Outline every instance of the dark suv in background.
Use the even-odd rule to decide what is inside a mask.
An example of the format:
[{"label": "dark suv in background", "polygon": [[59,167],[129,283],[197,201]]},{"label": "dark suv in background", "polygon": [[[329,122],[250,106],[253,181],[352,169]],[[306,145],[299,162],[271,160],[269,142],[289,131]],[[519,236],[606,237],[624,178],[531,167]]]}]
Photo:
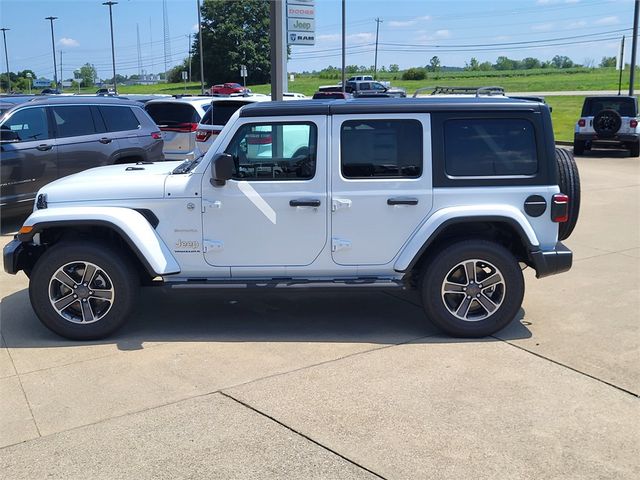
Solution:
[{"label": "dark suv in background", "polygon": [[3,216],[9,213],[30,210],[37,191],[46,184],[56,179],[93,167],[114,164],[163,160],[163,140],[158,128],[139,103],[112,98],[84,97],[48,97],[36,99],[17,105],[4,113],[0,120],[0,204]]}]

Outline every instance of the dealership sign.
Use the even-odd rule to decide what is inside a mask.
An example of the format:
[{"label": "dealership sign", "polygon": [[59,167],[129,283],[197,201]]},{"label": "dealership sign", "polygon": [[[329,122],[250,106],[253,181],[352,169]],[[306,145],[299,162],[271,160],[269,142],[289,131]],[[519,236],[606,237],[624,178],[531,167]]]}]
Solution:
[{"label": "dealership sign", "polygon": [[315,45],[315,7],[314,0],[287,0],[287,43],[290,45]]}]

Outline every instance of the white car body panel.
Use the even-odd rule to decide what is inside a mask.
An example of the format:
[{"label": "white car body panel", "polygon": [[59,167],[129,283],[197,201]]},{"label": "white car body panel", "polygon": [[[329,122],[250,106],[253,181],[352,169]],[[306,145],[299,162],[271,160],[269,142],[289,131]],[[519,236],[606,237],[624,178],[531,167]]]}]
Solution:
[{"label": "white car body panel", "polygon": [[33,226],[41,223],[62,222],[69,222],[86,220],[104,223],[114,226],[127,236],[140,252],[156,275],[168,275],[180,272],[180,267],[170,251],[164,242],[144,217],[136,211],[129,208],[90,206],[68,206],[63,207],[51,208],[34,211],[25,222],[24,226]]}]

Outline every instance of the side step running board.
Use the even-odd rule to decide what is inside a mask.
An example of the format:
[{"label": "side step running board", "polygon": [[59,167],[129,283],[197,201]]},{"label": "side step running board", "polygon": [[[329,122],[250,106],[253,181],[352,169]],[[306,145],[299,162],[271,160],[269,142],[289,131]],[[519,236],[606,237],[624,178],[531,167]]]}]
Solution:
[{"label": "side step running board", "polygon": [[278,289],[348,289],[352,288],[363,289],[405,289],[405,283],[400,280],[378,279],[357,279],[325,281],[311,281],[287,279],[277,279],[265,281],[260,280],[224,281],[199,279],[197,280],[189,280],[185,282],[166,282],[165,285],[175,289],[204,288],[252,290],[259,289],[265,290]]}]

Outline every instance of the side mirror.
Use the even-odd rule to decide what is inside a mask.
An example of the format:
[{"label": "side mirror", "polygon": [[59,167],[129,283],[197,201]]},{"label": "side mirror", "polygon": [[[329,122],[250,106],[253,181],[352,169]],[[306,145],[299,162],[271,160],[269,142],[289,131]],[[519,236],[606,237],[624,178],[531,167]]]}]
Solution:
[{"label": "side mirror", "polygon": [[4,128],[0,128],[0,141],[7,142],[16,142],[20,140],[20,138],[17,132],[9,129]]},{"label": "side mirror", "polygon": [[214,186],[224,186],[227,180],[232,178],[235,168],[235,164],[232,156],[227,153],[218,153],[212,160],[212,177],[209,182]]}]

